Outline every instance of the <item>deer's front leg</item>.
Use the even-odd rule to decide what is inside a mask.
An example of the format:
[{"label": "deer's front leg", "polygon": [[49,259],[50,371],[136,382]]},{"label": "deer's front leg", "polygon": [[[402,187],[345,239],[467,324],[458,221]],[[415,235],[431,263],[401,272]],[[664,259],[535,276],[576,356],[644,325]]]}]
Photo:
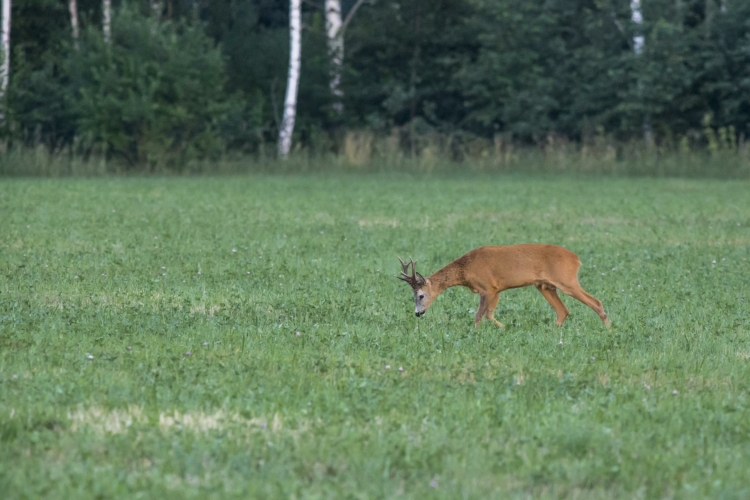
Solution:
[{"label": "deer's front leg", "polygon": [[482,293],[480,296],[480,302],[475,316],[474,327],[478,327],[484,316],[487,309],[488,303],[488,297]]}]

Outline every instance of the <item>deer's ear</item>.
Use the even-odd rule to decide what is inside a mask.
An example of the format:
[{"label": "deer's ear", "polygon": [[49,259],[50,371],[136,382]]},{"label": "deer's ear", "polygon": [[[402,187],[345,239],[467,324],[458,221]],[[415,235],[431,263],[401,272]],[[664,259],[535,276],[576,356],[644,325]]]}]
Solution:
[{"label": "deer's ear", "polygon": [[416,272],[417,284],[420,286],[426,285],[427,281],[420,273]]}]

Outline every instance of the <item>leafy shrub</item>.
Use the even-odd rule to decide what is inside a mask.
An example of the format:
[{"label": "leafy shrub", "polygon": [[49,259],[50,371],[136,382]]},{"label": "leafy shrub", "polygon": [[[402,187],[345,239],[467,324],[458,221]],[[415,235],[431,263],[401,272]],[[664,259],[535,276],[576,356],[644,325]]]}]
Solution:
[{"label": "leafy shrub", "polygon": [[63,143],[87,154],[99,150],[111,157],[124,159],[131,165],[147,165],[152,170],[167,168],[180,170],[185,161],[196,158],[217,157],[223,150],[222,129],[242,127],[236,113],[245,105],[225,92],[226,74],[221,51],[199,26],[181,22],[158,21],[124,7],[113,20],[111,44],[104,41],[99,29],[88,29],[78,43],[63,46],[58,55],[35,69],[21,67],[13,86],[14,119],[18,124],[18,136],[25,141],[39,141],[41,137],[53,137],[58,147]]}]

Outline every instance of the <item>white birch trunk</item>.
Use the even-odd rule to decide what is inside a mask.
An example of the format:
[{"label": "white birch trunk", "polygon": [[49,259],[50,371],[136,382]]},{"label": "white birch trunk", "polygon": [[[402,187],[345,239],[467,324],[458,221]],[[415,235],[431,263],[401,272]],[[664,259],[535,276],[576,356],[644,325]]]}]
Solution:
[{"label": "white birch trunk", "polygon": [[[631,0],[630,4],[631,8],[631,19],[636,26],[636,32],[633,38],[633,49],[636,55],[640,56],[643,52],[645,44],[645,37],[643,33],[643,19],[640,0]],[[653,143],[653,137],[648,112],[644,118],[643,126],[644,140],[646,145],[650,147]],[[639,81],[638,85],[640,94],[643,84]]]},{"label": "white birch trunk", "polygon": [[281,157],[286,157],[290,151],[296,113],[296,106],[300,73],[301,55],[301,0],[290,0],[290,53],[288,77],[285,100],[283,119],[279,133],[278,152]]},{"label": "white birch trunk", "polygon": [[[161,0],[150,0],[150,4],[152,9],[152,12],[156,21],[156,22],[152,24],[151,29],[151,35],[155,36],[158,28],[158,24],[161,19],[161,15],[163,10],[163,6]],[[197,6],[197,3],[193,4]]]},{"label": "white birch trunk", "polygon": [[72,36],[76,45],[79,38],[79,23],[77,5],[77,0],[69,0],[68,4],[70,15],[71,24],[72,32]]},{"label": "white birch trunk", "polygon": [[329,72],[330,76],[329,87],[333,100],[332,107],[337,115],[342,115],[344,107],[343,102],[343,91],[341,88],[341,76],[343,67],[344,49],[344,41],[342,25],[341,3],[340,0],[325,0],[326,29],[327,35],[329,58]]},{"label": "white birch trunk", "polygon": [[9,82],[10,66],[10,41],[11,19],[11,0],[2,0],[2,26],[0,34],[0,42],[2,45],[2,64],[0,67],[0,125],[4,125],[6,116],[7,102],[6,96]]},{"label": "white birch trunk", "polygon": [[645,38],[642,32],[643,17],[641,10],[641,4],[640,0],[631,0],[631,18],[634,24],[638,26],[636,34],[633,38],[633,49],[635,53],[639,55],[642,53],[645,42]]},{"label": "white birch trunk", "polygon": [[111,0],[103,0],[102,5],[102,25],[103,35],[105,42],[110,43],[111,39]]}]

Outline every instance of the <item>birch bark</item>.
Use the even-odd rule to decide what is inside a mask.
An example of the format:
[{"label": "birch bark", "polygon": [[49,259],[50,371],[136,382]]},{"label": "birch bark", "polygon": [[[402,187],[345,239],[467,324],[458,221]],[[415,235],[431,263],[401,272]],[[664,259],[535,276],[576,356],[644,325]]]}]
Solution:
[{"label": "birch bark", "polygon": [[358,10],[366,0],[357,0],[349,11],[346,17],[342,20],[341,0],[325,0],[326,27],[329,59],[329,87],[333,100],[332,106],[335,112],[339,116],[343,115],[344,108],[343,100],[344,93],[341,87],[341,79],[343,71],[344,52],[344,35],[347,27]]},{"label": "birch bark", "polygon": [[631,19],[637,27],[636,33],[633,39],[633,49],[635,53],[639,55],[642,53],[645,42],[645,38],[642,32],[643,19],[640,0],[631,0]]},{"label": "birch bark", "polygon": [[[630,4],[631,8],[631,18],[636,27],[636,32],[633,38],[633,50],[637,56],[641,56],[645,45],[645,37],[643,33],[643,18],[640,0],[631,0]],[[653,143],[653,136],[648,112],[646,112],[643,123],[644,142],[650,147]],[[639,93],[643,95],[643,83],[639,80],[638,85]]]},{"label": "birch bark", "polygon": [[300,73],[301,55],[301,0],[290,0],[290,54],[288,76],[284,108],[284,113],[279,134],[278,149],[279,155],[283,158],[287,157],[291,148],[292,136],[294,128],[296,113],[296,106]]},{"label": "birch bark", "polygon": [[340,0],[325,0],[325,4],[326,26],[330,66],[329,71],[330,76],[329,87],[333,100],[332,108],[337,115],[342,115],[344,107],[343,102],[343,92],[341,88],[341,77],[343,66],[344,50],[343,25],[341,10],[341,4]]},{"label": "birch bark", "polygon": [[102,23],[103,35],[105,42],[110,43],[111,39],[111,0],[103,0],[102,5]]},{"label": "birch bark", "polygon": [[72,36],[77,47],[79,36],[79,23],[77,5],[77,0],[69,0],[68,5],[70,14],[70,18],[72,31]]},{"label": "birch bark", "polygon": [[10,67],[10,41],[11,19],[11,0],[2,0],[2,23],[0,33],[0,42],[2,46],[2,64],[0,67],[0,125],[5,125],[5,121],[7,105],[7,98],[6,98],[9,81]]}]

